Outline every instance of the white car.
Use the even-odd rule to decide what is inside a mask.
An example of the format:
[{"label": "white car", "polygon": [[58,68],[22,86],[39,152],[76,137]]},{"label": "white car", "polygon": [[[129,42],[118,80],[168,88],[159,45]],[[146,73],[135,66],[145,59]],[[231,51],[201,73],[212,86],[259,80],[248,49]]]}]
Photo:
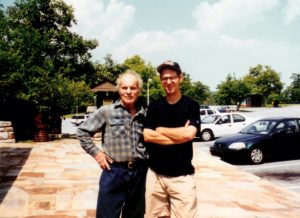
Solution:
[{"label": "white car", "polygon": [[211,115],[206,117],[201,120],[201,137],[203,141],[210,141],[216,138],[238,132],[242,129],[247,125],[254,121],[254,119],[253,118],[249,118],[245,116],[238,113],[234,113],[230,112],[232,113],[226,113]]},{"label": "white car", "polygon": [[72,116],[71,120],[71,124],[72,123],[77,126],[78,126],[86,120],[89,116],[89,114],[85,114],[83,115],[76,115]]},{"label": "white car", "polygon": [[200,109],[200,112],[201,120],[210,115],[217,114],[219,114],[219,112],[215,110],[211,109]]}]

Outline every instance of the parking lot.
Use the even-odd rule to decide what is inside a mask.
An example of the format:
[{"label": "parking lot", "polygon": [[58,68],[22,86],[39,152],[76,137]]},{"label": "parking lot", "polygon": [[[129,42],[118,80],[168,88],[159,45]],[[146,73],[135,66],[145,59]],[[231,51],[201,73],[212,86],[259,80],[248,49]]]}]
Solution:
[{"label": "parking lot", "polygon": [[[238,163],[232,162],[229,163],[243,171],[250,173],[259,177],[265,180],[272,182],[281,186],[288,189],[288,190],[293,191],[300,193],[300,159],[298,160],[283,160],[264,163],[260,165],[249,165],[244,163],[236,162]],[[214,140],[209,142],[195,142],[195,148],[205,152],[205,153],[209,154],[209,147],[213,144]]]},{"label": "parking lot", "polygon": [[[282,161],[270,162],[258,165],[233,164],[233,165],[244,171],[248,172],[261,178],[275,183],[287,188],[292,191],[300,192],[300,160],[280,160]],[[242,109],[240,113],[242,113],[250,117],[259,118],[275,116],[300,116],[300,105],[291,106],[279,108],[248,108]],[[71,119],[64,119],[62,126],[62,133],[66,134],[75,135],[77,126],[71,123]],[[213,140],[209,142],[195,142],[196,146],[195,147],[200,149],[205,152],[209,154],[209,146],[213,145]]]},{"label": "parking lot", "polygon": [[[231,164],[244,171],[260,177],[265,180],[267,180],[284,187],[291,191],[300,192],[300,160],[292,160],[284,159],[271,162],[264,163],[260,165],[249,165],[241,163],[237,163],[231,162]],[[280,108],[250,108],[242,109],[241,113],[245,114],[251,117],[260,118],[276,116],[295,116],[300,117],[300,105],[291,106]],[[205,152],[209,153],[209,148],[215,141],[211,141],[209,142],[195,142],[198,148]]]}]

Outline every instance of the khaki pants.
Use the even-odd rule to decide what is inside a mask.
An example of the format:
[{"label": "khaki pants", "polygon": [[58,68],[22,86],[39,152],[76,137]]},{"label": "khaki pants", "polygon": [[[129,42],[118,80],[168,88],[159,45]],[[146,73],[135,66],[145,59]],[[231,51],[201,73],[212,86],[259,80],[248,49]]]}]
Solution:
[{"label": "khaki pants", "polygon": [[166,216],[170,216],[178,218],[198,218],[196,191],[196,185],[194,175],[190,175],[175,177],[170,177],[159,175],[149,169],[148,171],[146,187],[146,218],[154,218]]}]

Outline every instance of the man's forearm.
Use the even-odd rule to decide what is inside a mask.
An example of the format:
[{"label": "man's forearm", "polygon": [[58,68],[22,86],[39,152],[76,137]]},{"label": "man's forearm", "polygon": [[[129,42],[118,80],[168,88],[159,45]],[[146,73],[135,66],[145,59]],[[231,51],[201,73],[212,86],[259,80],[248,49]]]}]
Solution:
[{"label": "man's forearm", "polygon": [[100,150],[94,143],[91,136],[88,132],[83,130],[83,129],[78,128],[77,131],[77,137],[79,140],[82,148],[89,154],[94,157],[100,152]]},{"label": "man's forearm", "polygon": [[176,144],[177,142],[162,134],[154,130],[150,129],[144,129],[143,136],[144,134],[144,140],[147,142],[149,142],[162,145],[169,145]]},{"label": "man's forearm", "polygon": [[193,140],[195,136],[197,129],[193,126],[186,126],[182,127],[170,128],[164,127],[160,127],[156,128],[156,132],[157,132],[165,136],[178,143],[182,143]]}]

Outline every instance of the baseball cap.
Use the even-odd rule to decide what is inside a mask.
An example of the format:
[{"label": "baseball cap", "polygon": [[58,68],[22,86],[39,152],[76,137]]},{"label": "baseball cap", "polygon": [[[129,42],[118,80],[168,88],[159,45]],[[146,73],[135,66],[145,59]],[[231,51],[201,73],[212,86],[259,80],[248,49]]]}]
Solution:
[{"label": "baseball cap", "polygon": [[160,73],[166,68],[172,69],[178,73],[182,73],[181,69],[178,63],[176,62],[175,62],[168,60],[161,64],[157,67],[157,71]]}]

